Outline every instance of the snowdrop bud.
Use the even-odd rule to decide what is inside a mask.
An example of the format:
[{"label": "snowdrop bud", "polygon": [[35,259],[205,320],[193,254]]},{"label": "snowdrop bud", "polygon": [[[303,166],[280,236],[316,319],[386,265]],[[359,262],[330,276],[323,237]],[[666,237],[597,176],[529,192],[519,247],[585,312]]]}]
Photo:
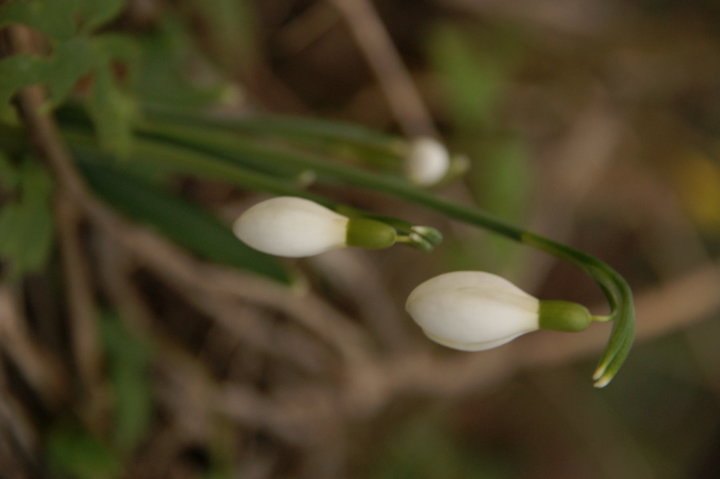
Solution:
[{"label": "snowdrop bud", "polygon": [[421,284],[412,291],[406,302],[406,310],[420,326],[429,338],[450,348],[469,351],[478,351],[492,348],[508,342],[522,334],[539,329],[539,301],[521,290],[505,279],[489,273],[481,272],[462,271],[448,273],[435,277]]},{"label": "snowdrop bud", "polygon": [[237,219],[233,227],[235,235],[250,246],[265,253],[287,257],[302,257],[315,255],[333,249],[346,246],[355,246],[370,249],[386,248],[393,245],[397,239],[396,230],[385,223],[365,218],[348,218],[314,202],[299,197],[277,197],[257,204],[247,210]]},{"label": "snowdrop bud", "polygon": [[412,140],[409,146],[409,150],[405,162],[405,169],[407,177],[411,182],[420,186],[429,186],[434,184],[441,180],[447,173],[450,163],[449,156],[445,146],[436,140],[430,137],[419,137]]},{"label": "snowdrop bud", "polygon": [[243,213],[235,222],[233,228],[235,235],[250,246],[265,253],[287,257],[301,257],[315,255],[336,248],[345,246],[348,218],[338,214],[314,202],[299,197],[277,197],[262,202],[253,206]]},{"label": "snowdrop bud", "polygon": [[506,343],[523,334],[540,329],[549,329],[567,331],[578,331],[588,326],[592,320],[589,312],[580,305],[559,301],[540,301],[499,276],[484,272],[461,271],[442,274],[421,284],[412,291],[406,302],[406,309],[430,339],[453,349],[472,351],[486,350]]}]

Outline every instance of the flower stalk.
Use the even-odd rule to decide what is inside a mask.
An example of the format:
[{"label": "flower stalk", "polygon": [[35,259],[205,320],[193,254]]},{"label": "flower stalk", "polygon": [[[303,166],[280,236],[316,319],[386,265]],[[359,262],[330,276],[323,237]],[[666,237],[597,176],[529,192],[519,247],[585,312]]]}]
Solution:
[{"label": "flower stalk", "polygon": [[214,129],[195,125],[191,128],[174,125],[154,123],[142,125],[141,134],[159,141],[178,144],[215,157],[239,170],[261,171],[270,175],[279,170],[287,172],[313,171],[317,176],[317,181],[321,183],[364,188],[390,195],[444,214],[451,218],[488,230],[507,238],[540,250],[571,263],[592,277],[603,291],[611,309],[610,313],[604,318],[614,323],[608,342],[601,356],[593,376],[595,387],[604,387],[611,381],[629,354],[634,339],[635,323],[632,293],[626,281],[612,268],[596,258],[493,217],[475,208],[452,203],[412,185],[398,177],[369,172],[338,163],[329,162],[315,155],[278,146],[265,144]]}]

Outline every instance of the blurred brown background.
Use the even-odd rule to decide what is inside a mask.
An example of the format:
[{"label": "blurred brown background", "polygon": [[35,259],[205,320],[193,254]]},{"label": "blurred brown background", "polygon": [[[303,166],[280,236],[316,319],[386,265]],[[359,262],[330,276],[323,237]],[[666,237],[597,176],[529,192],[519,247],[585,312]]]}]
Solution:
[{"label": "blurred brown background", "polygon": [[[174,251],[136,256],[106,241],[95,245],[90,267],[96,296],[111,299],[131,336],[116,357],[140,364],[118,380],[110,363],[102,370],[111,380],[88,397],[53,402],[54,388],[23,377],[53,364],[36,365],[33,351],[7,349],[4,353],[6,393],[0,404],[0,461],[14,477],[54,476],[53,459],[24,457],[16,451],[45,451],[83,464],[103,455],[78,439],[79,452],[52,443],[74,444],[72,433],[49,434],[46,427],[89,412],[86,408],[130,401],[131,429],[142,436],[107,477],[158,478],[559,478],[711,478],[720,476],[720,268],[720,3],[709,0],[522,0],[254,1],[132,0],[111,28],[141,36],[170,30],[186,76],[199,85],[223,79],[222,109],[312,116],[353,122],[401,135],[438,134],[453,152],[466,155],[471,168],[462,179],[437,189],[438,195],[477,205],[498,216],[602,258],[629,279],[637,300],[638,340],[627,364],[607,389],[593,390],[590,375],[610,329],[602,324],[580,334],[534,333],[494,351],[461,354],[428,342],[402,309],[410,289],[436,273],[458,269],[482,269],[502,274],[541,298],[580,301],[600,314],[606,308],[600,291],[578,270],[520,246],[368,191],[324,188],[321,192],[339,200],[442,229],[447,239],[432,255],[400,247],[378,252],[344,250],[294,262],[308,280],[305,293],[270,287]],[[3,290],[1,314],[44,324],[42,318],[55,315],[51,277],[27,279],[20,297]],[[178,188],[230,219],[261,197],[186,177]],[[94,477],[65,466],[59,477]],[[147,91],[161,96],[164,84],[148,84]]]}]

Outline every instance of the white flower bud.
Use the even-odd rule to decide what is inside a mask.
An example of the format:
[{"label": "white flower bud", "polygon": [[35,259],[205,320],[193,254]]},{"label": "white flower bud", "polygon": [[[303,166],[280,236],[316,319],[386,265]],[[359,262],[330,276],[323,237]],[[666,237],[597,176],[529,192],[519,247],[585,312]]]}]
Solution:
[{"label": "white flower bud", "polygon": [[406,302],[406,310],[420,326],[429,338],[445,346],[458,350],[475,351],[489,349],[506,343],[521,335],[540,328],[539,312],[540,308],[540,301],[499,276],[484,272],[461,271],[442,274],[421,284],[412,291]]},{"label": "white flower bud", "polygon": [[447,150],[443,144],[431,137],[419,137],[412,140],[409,146],[409,150],[405,162],[405,169],[407,177],[412,183],[422,186],[429,186],[434,184],[441,180],[447,174],[450,164],[449,155]]},{"label": "white flower bud", "polygon": [[250,246],[265,253],[287,257],[303,257],[317,254],[346,245],[346,236],[349,219],[330,210],[314,202],[299,197],[277,197],[262,202],[253,206],[243,213],[235,222],[233,228],[235,235]]}]

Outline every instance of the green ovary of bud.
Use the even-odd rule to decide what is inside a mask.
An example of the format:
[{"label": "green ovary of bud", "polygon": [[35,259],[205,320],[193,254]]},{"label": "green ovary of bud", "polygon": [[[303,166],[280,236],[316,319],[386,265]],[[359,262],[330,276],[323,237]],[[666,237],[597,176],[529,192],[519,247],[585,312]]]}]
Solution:
[{"label": "green ovary of bud", "polygon": [[539,323],[540,329],[561,331],[574,332],[585,330],[592,323],[592,316],[586,307],[576,303],[561,301],[550,301],[544,300],[540,301],[539,312]]},{"label": "green ovary of bud", "polygon": [[382,222],[365,218],[351,218],[348,223],[347,227],[346,244],[349,246],[359,247],[369,249],[380,249],[389,247],[395,244],[397,238],[397,234],[395,229],[387,224]]}]

